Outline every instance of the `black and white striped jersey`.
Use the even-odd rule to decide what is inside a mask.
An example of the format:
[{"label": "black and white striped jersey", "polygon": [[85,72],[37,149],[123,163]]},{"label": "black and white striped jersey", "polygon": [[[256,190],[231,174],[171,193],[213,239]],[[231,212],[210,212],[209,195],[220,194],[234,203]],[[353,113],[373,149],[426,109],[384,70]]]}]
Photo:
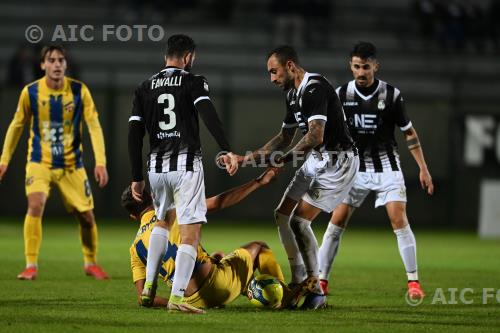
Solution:
[{"label": "black and white striped jersey", "polygon": [[381,80],[376,81],[377,86],[373,92],[366,96],[361,93],[353,80],[343,85],[336,90],[345,112],[350,131],[358,149],[360,157],[360,172],[400,171],[400,164],[398,150],[394,134],[395,125],[404,131],[412,127],[411,122],[405,110],[403,99],[399,90],[393,86]]},{"label": "black and white striped jersey", "polygon": [[[129,122],[137,121],[143,124],[149,135],[150,151],[148,163],[148,171],[157,173],[182,170],[191,171],[196,171],[200,169],[201,161],[201,149],[198,114],[196,104],[209,99],[209,88],[205,77],[192,74],[176,67],[167,67],[139,85],[135,92],[132,113]],[[136,175],[143,172],[135,170]]]},{"label": "black and white striped jersey", "polygon": [[326,121],[324,133],[323,144],[319,147],[314,148],[319,151],[344,151],[355,150],[353,139],[351,138],[341,104],[334,88],[327,79],[319,74],[311,73],[305,73],[304,77],[299,87],[290,89],[287,94],[286,99],[287,112],[282,127],[287,128],[299,127],[303,134],[308,133],[308,123],[313,120],[320,119]]}]

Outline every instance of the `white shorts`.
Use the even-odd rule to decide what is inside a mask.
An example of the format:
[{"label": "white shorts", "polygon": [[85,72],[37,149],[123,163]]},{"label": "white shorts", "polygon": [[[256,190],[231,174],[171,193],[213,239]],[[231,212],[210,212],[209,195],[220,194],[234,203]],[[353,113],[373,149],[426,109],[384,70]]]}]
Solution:
[{"label": "white shorts", "polygon": [[296,201],[302,200],[328,213],[332,212],[339,203],[346,197],[356,178],[356,174],[359,167],[359,158],[351,152],[339,152],[335,161],[331,161],[325,166],[311,153],[302,166],[297,171],[284,194],[284,196]]},{"label": "white shorts", "polygon": [[386,205],[389,202],[406,202],[406,189],[403,175],[401,171],[385,171],[380,173],[370,172],[358,172],[355,182],[347,197],[343,202],[344,203],[354,207],[360,207],[367,195],[373,190],[376,194],[375,208]]},{"label": "white shorts", "polygon": [[199,171],[174,171],[163,173],[156,173],[150,172],[148,173],[156,216],[160,220],[164,220],[167,211],[175,208],[179,225],[198,223],[206,223],[206,214],[207,210],[206,203],[203,168]]}]

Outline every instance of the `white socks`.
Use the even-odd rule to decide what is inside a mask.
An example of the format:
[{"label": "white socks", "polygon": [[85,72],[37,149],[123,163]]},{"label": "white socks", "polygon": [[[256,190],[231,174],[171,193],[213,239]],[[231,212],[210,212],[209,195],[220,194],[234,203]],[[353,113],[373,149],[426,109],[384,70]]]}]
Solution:
[{"label": "white socks", "polygon": [[319,263],[319,278],[324,280],[328,280],[330,274],[332,269],[334,260],[337,254],[341,239],[344,230],[345,229],[328,222],[328,226],[324,234],[322,244],[319,250],[319,255],[318,259]]},{"label": "white socks", "polygon": [[178,247],[175,263],[175,270],[171,294],[172,296],[183,297],[193,272],[197,255],[197,250],[192,245],[186,244],[182,244]]},{"label": "white socks", "polygon": [[149,241],[147,261],[146,270],[146,282],[152,282],[156,281],[163,257],[166,252],[168,241],[168,230],[160,227],[153,227]]},{"label": "white socks", "polygon": [[400,254],[402,259],[408,276],[408,280],[418,280],[417,266],[416,253],[416,241],[413,233],[409,225],[405,227],[400,229],[394,230],[395,236],[396,234]]},{"label": "white socks", "polygon": [[290,221],[290,225],[295,235],[296,241],[305,264],[306,270],[308,276],[312,276],[319,277],[318,256],[318,246],[316,238],[311,227],[311,222],[303,218],[299,217],[293,214]]},{"label": "white socks", "polygon": [[280,240],[287,254],[288,259],[291,270],[292,278],[292,283],[299,283],[308,277],[307,276],[305,266],[296,241],[294,233],[290,227],[290,223],[289,221],[290,217],[281,213],[276,211],[275,214],[275,221],[277,225],[278,229],[279,235]]}]

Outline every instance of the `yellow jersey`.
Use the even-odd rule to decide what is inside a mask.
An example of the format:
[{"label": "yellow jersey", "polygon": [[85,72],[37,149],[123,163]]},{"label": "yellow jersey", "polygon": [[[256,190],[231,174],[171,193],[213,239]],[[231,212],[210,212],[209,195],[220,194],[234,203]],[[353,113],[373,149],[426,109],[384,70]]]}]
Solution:
[{"label": "yellow jersey", "polygon": [[[130,246],[131,267],[134,282],[146,278],[145,274],[148,250],[149,240],[152,230],[157,220],[154,210],[144,213],[141,219],[141,224],[131,247]],[[176,218],[169,232],[167,251],[162,260],[162,264],[160,268],[159,273],[166,282],[170,284],[172,283],[175,270],[175,262],[177,251],[181,241],[178,223]],[[200,265],[212,261],[208,253],[204,250],[202,246],[198,244],[197,255],[194,271],[195,272]]]},{"label": "yellow jersey", "polygon": [[85,84],[77,80],[65,77],[63,87],[57,91],[48,87],[46,83],[46,76],[24,87],[20,96],[16,112],[7,132],[0,161],[1,164],[8,164],[17,145],[25,124],[29,123],[30,131],[28,154],[27,161],[46,165],[52,169],[73,169],[83,167],[82,154],[82,122],[85,121],[88,127],[91,138],[96,164],[102,166],[106,166],[104,140],[96,108],[89,90]]}]

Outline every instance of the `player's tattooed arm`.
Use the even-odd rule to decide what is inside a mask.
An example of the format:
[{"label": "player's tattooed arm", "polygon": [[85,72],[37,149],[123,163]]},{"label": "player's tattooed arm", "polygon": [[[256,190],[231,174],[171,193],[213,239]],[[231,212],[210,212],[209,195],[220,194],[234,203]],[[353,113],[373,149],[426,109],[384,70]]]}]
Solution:
[{"label": "player's tattooed arm", "polygon": [[426,190],[429,195],[432,195],[434,191],[434,187],[433,182],[424,157],[423,152],[416,130],[412,127],[404,132],[405,139],[408,147],[413,157],[420,168],[419,177],[422,189]]},{"label": "player's tattooed arm", "polygon": [[247,155],[240,160],[240,163],[246,160],[253,161],[264,158],[266,161],[272,153],[287,148],[292,142],[295,136],[296,128],[282,128],[280,132],[262,147]]},{"label": "player's tattooed arm", "polygon": [[316,119],[308,122],[308,131],[300,141],[288,152],[280,159],[280,162],[286,162],[291,161],[294,155],[299,155],[304,156],[310,151],[314,148],[322,144],[323,140],[325,125],[325,120]]}]

